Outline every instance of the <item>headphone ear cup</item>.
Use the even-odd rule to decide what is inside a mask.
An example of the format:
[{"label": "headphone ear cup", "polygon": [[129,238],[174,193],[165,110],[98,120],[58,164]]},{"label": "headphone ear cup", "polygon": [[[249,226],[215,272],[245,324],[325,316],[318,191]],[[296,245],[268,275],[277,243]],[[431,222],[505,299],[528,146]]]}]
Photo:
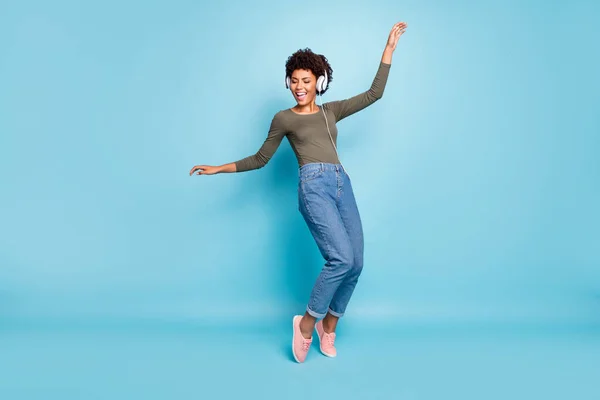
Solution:
[{"label": "headphone ear cup", "polygon": [[328,81],[327,74],[328,73],[324,72],[324,75],[319,76],[318,80],[317,81],[317,91],[319,92],[323,92],[327,87]]},{"label": "headphone ear cup", "polygon": [[324,84],[323,84],[326,78],[322,75],[320,76],[319,77],[317,81],[316,88],[316,89],[318,92],[322,92],[324,89]]},{"label": "headphone ear cup", "polygon": [[286,77],[285,80],[285,84],[287,89],[289,89],[290,85],[290,81],[291,81],[289,77]]}]

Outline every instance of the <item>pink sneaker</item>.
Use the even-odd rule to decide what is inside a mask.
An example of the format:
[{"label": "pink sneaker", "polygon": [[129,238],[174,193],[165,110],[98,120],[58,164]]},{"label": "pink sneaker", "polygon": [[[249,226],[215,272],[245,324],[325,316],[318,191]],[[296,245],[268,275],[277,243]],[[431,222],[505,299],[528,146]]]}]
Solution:
[{"label": "pink sneaker", "polygon": [[296,361],[300,363],[304,362],[311,345],[313,339],[305,339],[302,335],[300,329],[300,322],[303,316],[299,315],[295,315],[293,319],[293,338],[292,349],[293,355]]},{"label": "pink sneaker", "polygon": [[320,347],[321,352],[325,355],[329,357],[336,357],[337,353],[334,343],[336,335],[335,332],[331,333],[326,333],[323,328],[322,320],[320,320],[316,323],[315,327],[317,331],[319,339]]}]

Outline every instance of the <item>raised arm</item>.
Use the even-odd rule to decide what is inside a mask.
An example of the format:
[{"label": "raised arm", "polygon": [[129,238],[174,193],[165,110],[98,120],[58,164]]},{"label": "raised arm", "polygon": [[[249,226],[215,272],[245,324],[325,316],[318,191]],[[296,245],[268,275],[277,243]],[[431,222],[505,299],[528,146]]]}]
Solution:
[{"label": "raised arm", "polygon": [[382,98],[389,74],[392,60],[392,56],[397,44],[399,38],[405,31],[407,24],[403,22],[399,22],[394,25],[389,35],[377,72],[369,90],[348,99],[330,102],[326,103],[327,108],[331,109],[336,117],[337,122],[361,110],[374,103],[378,100]]},{"label": "raised arm", "polygon": [[243,172],[261,168],[267,164],[279,146],[286,133],[279,113],[277,113],[272,120],[268,135],[260,149],[254,154],[232,163],[225,164],[218,166],[200,165],[194,166],[190,172],[190,176],[195,173],[198,175],[209,175],[221,173],[230,173]]},{"label": "raised arm", "polygon": [[334,114],[337,122],[357,112],[362,110],[382,98],[391,65],[381,62],[377,72],[369,90],[347,99],[329,102],[325,104],[325,107],[331,110]]}]

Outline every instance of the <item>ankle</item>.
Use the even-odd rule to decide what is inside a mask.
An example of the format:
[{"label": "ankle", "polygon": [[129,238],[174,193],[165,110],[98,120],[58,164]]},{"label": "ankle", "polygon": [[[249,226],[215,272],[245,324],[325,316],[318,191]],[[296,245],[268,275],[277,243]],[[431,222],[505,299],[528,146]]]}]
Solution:
[{"label": "ankle", "polygon": [[302,335],[305,339],[311,339],[312,337],[312,333],[314,329],[314,323],[310,323],[312,322],[306,318],[303,317],[301,321],[300,322],[300,331]]},{"label": "ankle", "polygon": [[328,333],[329,334],[334,333],[336,328],[336,324],[329,321],[325,318],[324,320],[323,318],[322,324],[324,332]]}]

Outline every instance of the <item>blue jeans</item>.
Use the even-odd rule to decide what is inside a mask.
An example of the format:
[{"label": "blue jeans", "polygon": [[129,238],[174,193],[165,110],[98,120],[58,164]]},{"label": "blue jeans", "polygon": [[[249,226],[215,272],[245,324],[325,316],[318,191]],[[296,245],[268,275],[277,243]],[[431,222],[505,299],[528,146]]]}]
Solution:
[{"label": "blue jeans", "polygon": [[345,312],[362,270],[364,247],[362,224],[349,177],[340,164],[322,163],[309,163],[300,167],[298,193],[299,209],[325,261],[324,266],[313,287],[307,307],[307,312],[315,318],[322,318],[328,313],[341,318]]}]

